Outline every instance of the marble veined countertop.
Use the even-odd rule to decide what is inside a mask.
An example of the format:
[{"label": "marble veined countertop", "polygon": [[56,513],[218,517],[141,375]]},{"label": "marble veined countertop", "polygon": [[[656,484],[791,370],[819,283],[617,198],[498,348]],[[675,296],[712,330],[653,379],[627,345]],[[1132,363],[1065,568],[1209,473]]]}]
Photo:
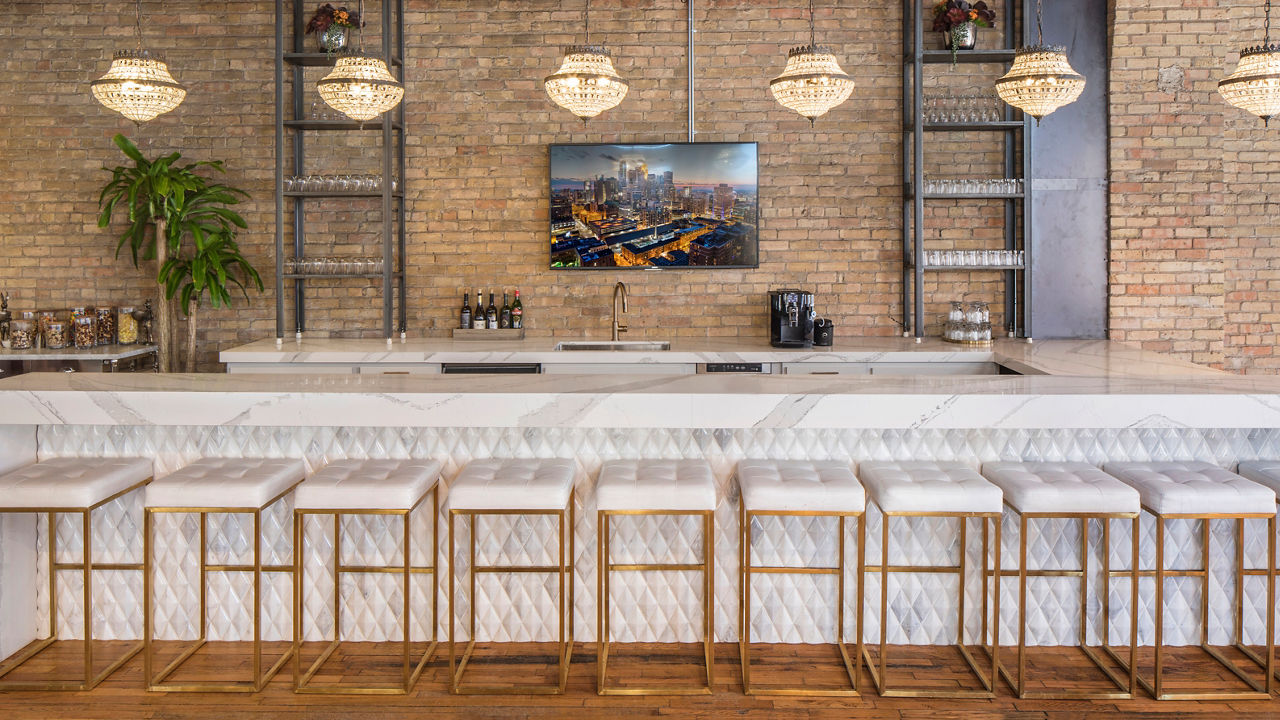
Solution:
[{"label": "marble veined countertop", "polygon": [[992,348],[969,348],[929,338],[920,343],[904,338],[871,338],[840,340],[831,348],[781,349],[771,347],[766,340],[739,339],[674,341],[669,351],[556,351],[558,341],[580,341],[584,338],[560,338],[532,338],[521,341],[482,341],[439,339],[395,340],[389,345],[383,340],[329,339],[287,340],[278,347],[273,338],[222,351],[219,359],[225,363],[537,363],[677,363],[684,364],[736,362],[757,363],[801,362],[810,363],[879,363],[997,362],[1019,372],[1040,374],[1115,377],[1223,375],[1218,371],[1164,355],[1103,340],[1044,340],[1033,343],[1017,340],[998,340]]}]

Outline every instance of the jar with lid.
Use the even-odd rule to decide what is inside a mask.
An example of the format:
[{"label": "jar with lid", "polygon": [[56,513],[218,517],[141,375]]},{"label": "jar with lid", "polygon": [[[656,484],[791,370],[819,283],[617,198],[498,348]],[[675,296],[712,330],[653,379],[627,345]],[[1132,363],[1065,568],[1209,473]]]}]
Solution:
[{"label": "jar with lid", "polygon": [[116,308],[108,306],[99,306],[95,308],[95,312],[97,327],[97,345],[109,345],[116,342],[117,324],[117,319]]},{"label": "jar with lid", "polygon": [[138,339],[138,322],[133,314],[136,308],[129,306],[120,306],[117,311],[117,342],[122,345],[131,345],[137,343]]},{"label": "jar with lid", "polygon": [[73,318],[73,332],[74,346],[78,349],[92,348],[97,345],[97,319],[95,315],[83,314]]},{"label": "jar with lid", "polygon": [[[10,337],[11,349],[18,350],[27,350],[35,347],[36,322],[31,318],[18,318],[11,321],[10,328]],[[22,313],[27,316],[33,313]]]},{"label": "jar with lid", "polygon": [[64,321],[60,319],[50,319],[45,321],[43,335],[45,349],[59,349],[66,348],[69,344],[68,324]]}]

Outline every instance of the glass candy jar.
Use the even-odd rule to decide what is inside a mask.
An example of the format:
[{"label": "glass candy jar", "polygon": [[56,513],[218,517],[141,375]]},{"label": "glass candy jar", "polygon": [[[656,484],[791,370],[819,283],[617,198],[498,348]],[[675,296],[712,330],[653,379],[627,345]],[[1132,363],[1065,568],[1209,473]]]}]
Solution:
[{"label": "glass candy jar", "polygon": [[92,348],[97,345],[97,317],[89,314],[81,314],[73,318],[73,330],[74,346],[78,349]]},{"label": "glass candy jar", "polygon": [[109,345],[116,343],[117,325],[117,319],[116,308],[112,307],[95,307],[95,313],[97,329],[96,345]]},{"label": "glass candy jar", "polygon": [[44,322],[43,336],[44,340],[44,348],[52,350],[66,348],[70,343],[68,328],[68,324],[64,321],[59,319],[49,319]]},{"label": "glass candy jar", "polygon": [[11,349],[18,350],[27,350],[35,347],[35,342],[36,324],[32,319],[26,318],[19,318],[11,321],[10,328],[10,341]]},{"label": "glass candy jar", "polygon": [[131,306],[120,306],[117,312],[117,325],[116,329],[117,335],[117,342],[122,345],[131,345],[137,343],[138,339],[138,322],[134,315],[135,308]]}]

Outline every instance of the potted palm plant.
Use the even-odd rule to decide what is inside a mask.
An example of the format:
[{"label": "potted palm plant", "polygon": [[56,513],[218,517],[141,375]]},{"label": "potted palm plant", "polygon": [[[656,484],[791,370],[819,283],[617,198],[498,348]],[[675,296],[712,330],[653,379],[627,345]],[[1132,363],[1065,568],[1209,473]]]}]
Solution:
[{"label": "potted palm plant", "polygon": [[254,285],[260,293],[264,288],[260,275],[243,256],[234,239],[236,233],[222,228],[208,234],[197,228],[193,233],[193,246],[189,251],[184,249],[164,262],[160,269],[158,278],[164,289],[166,299],[170,301],[177,296],[187,320],[185,372],[195,372],[197,328],[197,314],[206,297],[213,308],[230,307],[232,302],[232,286],[236,287],[248,298],[248,285]]},{"label": "potted palm plant", "polygon": [[[201,295],[207,292],[214,307],[229,303],[228,283],[245,288],[248,283],[263,289],[258,275],[240,253],[234,241],[237,231],[246,227],[244,219],[231,208],[248,195],[240,189],[212,181],[197,171],[204,169],[224,172],[222,161],[205,161],[180,164],[181,154],[176,152],[148,161],[131,141],[117,133],[112,141],[134,164],[105,169],[113,175],[100,194],[99,227],[108,227],[117,208],[126,211],[128,224],[117,239],[116,257],[127,245],[135,268],[144,261],[156,260],[157,284],[162,295],[156,306],[156,339],[161,351],[161,369],[168,372],[174,368],[175,346],[173,339],[172,297],[183,288],[180,281],[171,288],[166,280],[185,273],[193,277]],[[194,317],[189,316],[187,368],[194,368]],[[188,237],[194,242],[194,250],[184,250],[183,243]]]}]

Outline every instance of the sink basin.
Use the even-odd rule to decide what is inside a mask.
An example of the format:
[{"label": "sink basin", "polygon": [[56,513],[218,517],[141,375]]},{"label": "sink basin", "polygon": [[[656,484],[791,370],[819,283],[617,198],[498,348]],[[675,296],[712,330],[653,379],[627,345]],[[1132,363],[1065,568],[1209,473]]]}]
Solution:
[{"label": "sink basin", "polygon": [[631,351],[635,352],[658,351],[670,351],[670,342],[664,341],[566,341],[557,343],[554,350],[561,351]]}]

